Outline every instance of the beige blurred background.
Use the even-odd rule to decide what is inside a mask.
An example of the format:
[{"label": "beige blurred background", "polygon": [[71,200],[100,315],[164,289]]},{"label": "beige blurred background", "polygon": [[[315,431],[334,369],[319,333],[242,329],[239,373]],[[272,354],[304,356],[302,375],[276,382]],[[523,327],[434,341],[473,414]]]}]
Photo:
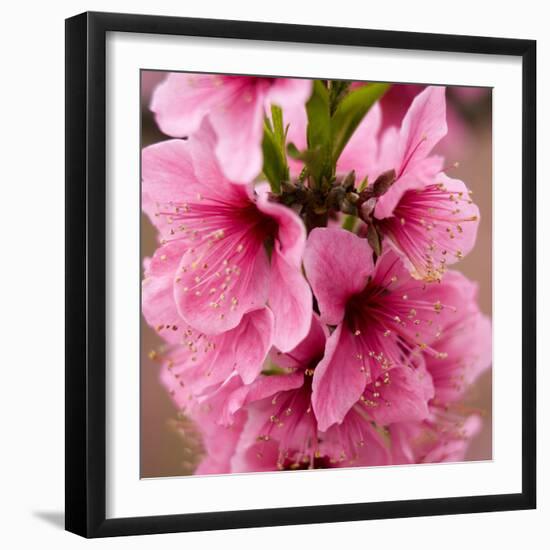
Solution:
[{"label": "beige blurred background", "polygon": [[[446,158],[450,176],[463,180],[474,193],[473,197],[481,212],[481,218],[476,246],[468,256],[454,267],[479,283],[479,305],[485,314],[492,316],[492,120],[491,89],[447,87],[449,135],[438,148]],[[140,473],[142,478],[178,476],[191,474],[198,459],[194,435],[182,435],[182,431],[188,432],[189,426],[177,418],[177,412],[159,381],[158,364],[149,358],[149,352],[163,343],[141,318],[140,404]],[[466,406],[476,410],[484,416],[483,429],[471,443],[466,460],[487,460],[492,458],[492,372],[487,370],[470,390],[466,400]],[[167,74],[156,71],[142,71],[141,95],[142,147],[169,138],[159,131],[148,107],[153,89]],[[146,216],[142,215],[141,232],[141,258],[151,256],[157,245],[155,231]],[[408,95],[413,96],[420,88],[395,85],[387,102],[395,101],[395,111],[398,115],[407,105],[399,105]],[[458,167],[451,167],[455,162],[459,163]]]}]

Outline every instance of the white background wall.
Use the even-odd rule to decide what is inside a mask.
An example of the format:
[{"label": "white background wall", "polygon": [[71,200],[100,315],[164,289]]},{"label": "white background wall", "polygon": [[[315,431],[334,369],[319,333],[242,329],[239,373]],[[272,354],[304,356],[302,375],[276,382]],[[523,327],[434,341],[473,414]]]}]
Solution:
[{"label": "white background wall", "polygon": [[[526,0],[506,6],[504,2],[417,0],[395,0],[388,2],[270,0],[253,2],[213,0],[185,4],[181,1],[63,1],[53,2],[7,2],[3,5],[0,56],[0,254],[0,333],[2,342],[0,356],[0,540],[3,548],[77,548],[101,545],[106,548],[148,548],[207,547],[270,549],[288,545],[294,548],[374,547],[439,549],[545,547],[550,539],[550,486],[544,465],[550,461],[549,437],[550,405],[544,399],[550,378],[544,367],[550,356],[545,348],[542,310],[550,311],[549,294],[543,283],[550,260],[542,245],[550,233],[549,214],[543,206],[550,202],[548,152],[550,145],[550,38],[547,31],[548,17],[541,2]],[[97,10],[374,28],[538,39],[539,270],[539,510],[533,511],[367,522],[129,538],[87,542],[61,530],[63,505],[64,232],[64,83],[64,18],[88,9]]]}]

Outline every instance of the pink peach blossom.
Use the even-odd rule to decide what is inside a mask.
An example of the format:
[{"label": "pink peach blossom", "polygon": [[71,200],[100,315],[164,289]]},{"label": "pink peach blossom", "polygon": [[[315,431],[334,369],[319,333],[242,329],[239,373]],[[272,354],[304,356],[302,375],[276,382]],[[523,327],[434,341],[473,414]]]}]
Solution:
[{"label": "pink peach blossom", "polygon": [[232,375],[223,383],[191,398],[186,385],[185,370],[180,369],[175,354],[163,371],[163,379],[180,410],[186,410],[200,430],[206,454],[195,473],[199,474],[344,467],[462,460],[470,439],[479,431],[480,421],[477,415],[465,416],[448,408],[427,406],[434,394],[430,375],[425,368],[422,357],[413,358],[414,367],[394,367],[384,372],[377,380],[367,385],[363,394],[346,415],[341,424],[335,424],[324,432],[320,432],[312,404],[312,379],[325,347],[328,332],[314,316],[309,335],[295,349],[285,354],[273,350],[268,366],[282,372],[258,377],[253,383],[245,386],[237,375]]},{"label": "pink peach blossom", "polygon": [[188,73],[170,73],[163,83],[157,87],[151,102],[151,110],[155,113],[157,122],[161,130],[168,135],[176,137],[190,136],[199,130],[204,118],[208,118],[217,136],[215,152],[224,173],[229,180],[239,183],[248,183],[258,176],[262,168],[262,153],[261,149],[264,116],[269,112],[271,104],[276,104],[283,108],[304,108],[311,91],[311,81],[306,79],[296,79],[216,75]]},{"label": "pink peach blossom", "polygon": [[[246,314],[238,328],[218,336],[210,337],[187,330],[186,335],[189,340],[187,345],[173,346],[170,351],[161,357],[161,381],[168,391],[174,404],[180,413],[191,419],[200,435],[205,454],[194,474],[218,474],[231,472],[231,463],[248,416],[244,407],[227,413],[227,404],[233,395],[244,386],[244,382],[249,383],[258,376],[269,348],[269,329],[264,323],[269,310],[265,308]],[[255,384],[252,394],[257,400],[263,397],[261,385]]]},{"label": "pink peach blossom", "polygon": [[415,97],[404,119],[400,131],[390,127],[382,136],[378,170],[369,180],[373,181],[376,175],[389,170],[395,170],[395,180],[387,192],[379,198],[374,211],[377,226],[390,243],[406,258],[411,273],[416,277],[428,280],[439,280],[447,266],[464,257],[474,247],[479,219],[479,210],[471,200],[469,191],[461,180],[449,178],[443,171],[443,159],[430,154],[433,148],[447,132],[445,116],[445,88],[431,86]]},{"label": "pink peach blossom", "polygon": [[206,124],[188,140],[169,140],[145,148],[142,154],[143,208],[159,231],[162,243],[151,261],[151,268],[144,283],[143,308],[145,317],[153,327],[161,325],[188,325],[203,334],[216,335],[237,328],[245,314],[268,306],[274,315],[273,344],[283,350],[291,349],[308,333],[311,316],[311,292],[301,272],[301,258],[305,240],[305,229],[299,217],[287,207],[270,202],[265,190],[254,191],[251,185],[236,185],[224,178],[214,154],[215,135]]},{"label": "pink peach blossom", "polygon": [[481,313],[477,304],[477,285],[458,272],[449,270],[445,276],[445,281],[458,289],[449,299],[448,303],[456,308],[456,313],[445,320],[441,332],[436,334],[431,346],[439,352],[437,356],[425,355],[426,367],[433,380],[435,394],[429,405],[430,413],[422,423],[407,422],[395,424],[390,429],[392,441],[392,451],[394,463],[440,462],[463,460],[471,440],[481,429],[482,421],[479,414],[464,407],[461,401],[466,391],[483,371],[490,367],[492,359],[491,332],[491,321]]},{"label": "pink peach blossom", "polygon": [[342,467],[353,465],[369,466],[387,464],[391,461],[389,443],[384,431],[386,425],[401,421],[422,420],[429,414],[428,401],[433,395],[432,379],[419,359],[414,368],[396,366],[366,386],[364,392],[341,422],[321,432],[312,404],[312,388],[315,383],[316,369],[326,351],[325,347],[328,333],[315,316],[308,337],[289,353],[272,352],[271,363],[288,373],[260,377],[250,385],[241,387],[228,399],[223,417],[226,421],[239,411],[246,410],[248,415],[232,464],[234,471],[282,469]]},{"label": "pink peach blossom", "polygon": [[315,377],[315,370],[325,350],[327,331],[315,316],[309,334],[295,349],[285,354],[273,351],[270,363],[288,373],[262,376],[248,386],[243,386],[230,397],[225,405],[225,421],[244,409],[248,416],[232,462],[232,471],[264,471],[276,469],[298,469],[348,466],[352,464],[369,465],[387,464],[390,460],[389,450],[385,439],[376,427],[368,405],[360,401],[339,426],[330,429],[325,433],[321,433],[312,406],[312,381]]},{"label": "pink peach blossom", "polygon": [[481,417],[477,414],[466,415],[450,410],[436,409],[425,421],[418,423],[412,422],[398,423],[391,426],[388,430],[391,438],[392,456],[393,464],[406,464],[463,461],[470,442],[479,432],[481,428]]},{"label": "pink peach blossom", "polygon": [[365,404],[359,402],[356,409],[348,415],[342,425],[323,434],[319,433],[311,404],[311,376],[324,350],[326,331],[315,317],[308,337],[287,355],[274,350],[268,364],[282,373],[261,376],[246,386],[235,372],[222,383],[204,388],[197,393],[191,393],[198,388],[196,380],[201,374],[189,369],[181,359],[180,352],[171,353],[163,360],[162,379],[179,410],[192,419],[200,433],[206,454],[195,473],[200,474],[258,471],[281,469],[341,467],[352,465],[371,465],[390,464],[391,458],[388,441],[381,427],[374,426],[372,417],[366,413]]},{"label": "pink peach blossom", "polygon": [[445,277],[445,282],[454,286],[458,290],[448,304],[456,308],[457,313],[447,318],[441,332],[431,344],[439,353],[438,357],[426,356],[426,366],[434,381],[435,393],[433,404],[444,407],[463,398],[466,390],[473,384],[480,374],[491,366],[492,358],[492,329],[490,319],[481,313],[477,301],[478,285],[456,271],[448,271]]},{"label": "pink peach blossom", "polygon": [[221,408],[226,398],[227,392],[229,392],[240,383],[237,376],[228,380],[221,390],[212,392],[202,399],[199,405],[193,407],[193,414],[190,416],[200,432],[204,454],[194,473],[196,475],[222,474],[231,472],[231,463],[236,451],[247,417],[245,411],[238,411],[233,417],[231,425],[222,425],[214,420],[212,412]]},{"label": "pink peach blossom", "polygon": [[[402,121],[416,96],[424,90],[427,86],[416,84],[393,84],[382,97],[379,102],[382,114],[381,128],[382,132],[393,126],[400,127]],[[461,157],[470,137],[470,130],[461,113],[451,102],[447,111],[447,118],[448,132],[444,139],[436,146],[435,151],[449,157],[455,161]],[[468,102],[484,93],[484,88],[467,88],[453,86],[446,88],[447,94],[456,97],[464,97]]]},{"label": "pink peach blossom", "polygon": [[[390,249],[373,266],[373,253],[367,241],[350,232],[335,228],[316,228],[310,233],[304,256],[305,269],[319,306],[322,321],[335,327],[327,342],[325,355],[317,367],[313,381],[313,406],[321,431],[341,422],[350,409],[363,395],[368,385],[381,380],[397,366],[409,368],[419,376],[415,379],[405,376],[401,379],[402,393],[388,400],[406,403],[407,387],[419,392],[420,388],[428,399],[432,391],[430,378],[427,388],[423,388],[424,375],[416,367],[417,358],[422,353],[439,357],[440,353],[430,345],[436,334],[441,333],[447,317],[456,314],[453,295],[458,291],[453,284],[447,284],[445,279],[439,284],[426,284],[413,279],[405,268],[399,256]],[[411,405],[410,414],[414,414],[416,405]],[[425,406],[419,413],[428,414]]]},{"label": "pink peach blossom", "polygon": [[[260,374],[264,360],[271,346],[273,327],[273,317],[268,307],[245,314],[237,327],[219,335],[209,336],[198,332],[190,327],[180,326],[178,330],[181,340],[169,350],[161,377],[164,384],[172,395],[175,403],[181,411],[191,403],[188,402],[203,394],[206,390],[218,387],[225,382],[236,372],[247,385]],[[169,337],[174,325],[169,325],[164,330]]]},{"label": "pink peach blossom", "polygon": [[[258,402],[278,391],[283,391],[295,386],[297,380],[292,376],[261,376],[249,385],[244,385],[241,377],[234,370],[223,382],[219,383],[218,364],[210,372],[214,375],[213,379],[204,380],[204,367],[200,365],[189,366],[186,362],[185,352],[175,351],[166,356],[161,369],[161,380],[168,390],[176,407],[196,424],[201,436],[206,455],[195,473],[228,473],[235,470],[233,464],[249,414],[247,405],[252,402]],[[245,358],[248,350],[239,351],[240,343],[236,339],[229,353],[233,352],[235,362]],[[220,358],[227,367],[229,357],[226,351],[226,356]],[[236,366],[230,359],[230,368],[225,370],[225,374]],[[198,362],[208,362],[199,356]],[[275,461],[270,468],[275,469]]]},{"label": "pink peach blossom", "polygon": [[322,356],[326,338],[324,330],[318,319],[314,317],[307,337],[294,349],[285,354],[273,351],[270,362],[287,373],[261,377],[249,386],[241,387],[227,403],[226,412],[231,415],[246,405],[248,417],[233,463],[235,471],[245,471],[250,467],[248,463],[253,456],[271,458],[272,445],[276,445],[276,460],[271,462],[270,469],[282,469],[290,464],[301,463],[306,456],[310,466],[314,464],[315,454],[318,450],[317,423],[311,408],[311,378],[316,364]]}]

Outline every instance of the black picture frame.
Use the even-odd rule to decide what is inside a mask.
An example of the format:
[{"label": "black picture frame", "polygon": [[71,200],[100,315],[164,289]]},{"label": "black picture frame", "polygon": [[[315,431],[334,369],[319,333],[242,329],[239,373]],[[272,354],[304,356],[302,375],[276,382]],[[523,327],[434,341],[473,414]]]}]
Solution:
[{"label": "black picture frame", "polygon": [[[96,537],[298,524],[528,509],[536,507],[536,101],[536,41],[528,40],[310,26],[107,13],[84,13],[66,20],[66,529],[81,536]],[[401,501],[301,507],[106,519],[106,300],[106,203],[105,144],[106,128],[105,93],[106,87],[105,42],[109,31],[307,43],[503,55],[521,58],[523,71],[522,172],[523,245],[522,250],[523,301],[522,398],[522,488],[521,493]]]}]

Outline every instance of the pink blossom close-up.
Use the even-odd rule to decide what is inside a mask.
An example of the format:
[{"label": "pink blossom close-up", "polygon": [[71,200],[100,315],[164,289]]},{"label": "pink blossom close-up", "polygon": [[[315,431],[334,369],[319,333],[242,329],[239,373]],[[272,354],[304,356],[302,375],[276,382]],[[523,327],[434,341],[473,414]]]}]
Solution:
[{"label": "pink blossom close-up", "polygon": [[283,108],[303,108],[311,90],[311,81],[304,79],[261,78],[189,73],[170,73],[153,94],[151,108],[162,131],[168,135],[176,137],[190,136],[199,130],[203,119],[208,118],[218,138],[214,149],[222,170],[229,180],[240,183],[249,183],[260,173],[262,165],[261,145],[263,132],[263,120],[271,105],[275,104]]},{"label": "pink blossom close-up", "polygon": [[[442,333],[445,320],[457,314],[457,308],[450,303],[459,286],[445,282],[435,285],[428,285],[411,278],[397,254],[389,249],[374,266],[372,259],[372,252],[366,240],[342,229],[318,228],[310,234],[304,260],[307,275],[319,304],[321,319],[336,327],[329,339],[325,356],[319,367],[313,386],[314,393],[313,404],[322,428],[338,423],[363,393],[366,385],[373,382],[397,366],[414,367],[415,356],[421,352],[440,358],[443,352],[436,351],[430,344]],[[408,405],[407,399],[396,399],[391,410]],[[424,391],[421,383],[417,382],[418,389]]]},{"label": "pink blossom close-up", "polygon": [[[219,334],[236,327],[247,312],[269,307],[274,317],[273,344],[283,349],[290,349],[307,334],[311,315],[311,293],[300,269],[300,260],[305,241],[305,231],[299,219],[291,210],[267,201],[263,194],[255,192],[252,186],[236,185],[226,179],[220,170],[214,152],[215,134],[206,126],[188,140],[169,140],[143,150],[143,207],[160,233],[161,241],[153,262],[161,265],[144,280],[143,308],[145,317],[156,327],[168,324],[173,328],[185,323],[207,334]],[[273,247],[270,255],[266,249],[266,245]]]},{"label": "pink blossom close-up", "polygon": [[479,216],[478,208],[471,199],[469,190],[462,181],[447,176],[444,171],[444,159],[431,153],[433,148],[447,133],[445,117],[445,87],[428,87],[414,99],[402,122],[400,130],[391,127],[382,135],[378,169],[378,174],[393,169],[395,180],[389,189],[377,202],[374,213],[381,232],[407,260],[414,275],[424,279],[440,279],[447,265],[455,263],[469,253],[475,243]]}]

